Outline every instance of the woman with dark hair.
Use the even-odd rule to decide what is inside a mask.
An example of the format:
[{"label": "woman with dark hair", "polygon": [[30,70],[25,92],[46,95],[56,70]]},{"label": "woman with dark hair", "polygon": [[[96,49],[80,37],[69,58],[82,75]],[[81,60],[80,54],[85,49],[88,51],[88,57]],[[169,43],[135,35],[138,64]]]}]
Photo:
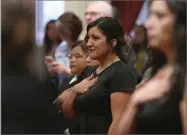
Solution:
[{"label": "woman with dark hair", "polygon": [[57,46],[58,45],[59,45],[61,41],[60,37],[57,33],[56,31],[55,24],[56,20],[51,20],[47,22],[45,29],[44,41],[43,42],[45,50],[45,55],[52,56],[54,59],[55,50]]},{"label": "woman with dark hair", "polygon": [[[79,40],[81,41],[76,41],[72,46],[71,51],[69,55],[70,65],[70,69],[71,75],[66,78],[63,83],[60,87],[60,93],[61,93],[67,89],[73,86],[78,83],[79,83],[85,78],[91,75],[91,72],[95,69],[87,65],[87,63],[86,61],[88,54],[87,48],[83,41]],[[70,133],[72,134],[76,134],[80,133],[80,129],[78,128],[79,122],[80,117],[84,117],[82,116],[76,116],[75,118],[70,120],[69,123],[70,121],[68,128]],[[91,65],[94,66],[98,66],[96,65]]]},{"label": "woman with dark hair", "polygon": [[62,102],[62,108],[63,114],[67,117],[74,117],[75,114],[84,115],[85,117],[81,124],[80,129],[81,129],[80,134],[105,134],[109,131],[115,130],[115,126],[114,126],[120,115],[122,113],[128,102],[132,91],[136,84],[136,78],[133,70],[124,63],[123,56],[121,49],[126,44],[124,40],[124,33],[122,28],[120,24],[116,19],[108,17],[102,17],[89,24],[87,27],[87,45],[90,59],[99,60],[99,65],[94,70],[93,74],[79,83],[73,87],[67,90],[58,97],[58,100]]},{"label": "woman with dark hair", "polygon": [[150,11],[148,19],[146,25],[148,32],[148,38],[150,47],[155,50],[159,50],[158,56],[162,56],[163,59],[161,61],[158,57],[154,57],[157,62],[152,63],[152,71],[151,78],[145,83],[141,86],[137,88],[130,101],[119,122],[115,132],[120,134],[125,133],[131,133],[134,129],[135,133],[144,134],[181,134],[182,132],[186,133],[186,128],[184,123],[183,125],[184,131],[182,131],[182,121],[186,121],[180,118],[186,118],[186,114],[184,113],[186,104],[185,101],[186,99],[184,95],[184,88],[186,72],[185,67],[186,69],[186,1],[177,1],[171,0],[165,1],[153,0],[150,4]]}]

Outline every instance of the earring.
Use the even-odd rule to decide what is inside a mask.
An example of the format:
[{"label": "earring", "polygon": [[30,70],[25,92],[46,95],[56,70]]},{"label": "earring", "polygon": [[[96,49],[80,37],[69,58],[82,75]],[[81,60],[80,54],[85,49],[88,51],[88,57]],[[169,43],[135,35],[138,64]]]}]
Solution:
[{"label": "earring", "polygon": [[113,49],[115,47],[117,43],[114,41],[113,40],[112,44]]}]

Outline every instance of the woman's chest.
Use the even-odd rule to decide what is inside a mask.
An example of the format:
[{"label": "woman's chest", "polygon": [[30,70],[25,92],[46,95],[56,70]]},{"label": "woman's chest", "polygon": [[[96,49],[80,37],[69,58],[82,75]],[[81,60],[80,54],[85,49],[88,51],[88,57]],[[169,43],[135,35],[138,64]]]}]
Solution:
[{"label": "woman's chest", "polygon": [[105,78],[102,78],[100,77],[97,83],[94,85],[88,90],[87,97],[91,103],[91,107],[94,111],[95,112],[99,113],[100,114],[105,114],[110,112],[110,93],[109,88],[110,90],[110,86],[109,82],[110,83],[109,79],[104,77]]}]

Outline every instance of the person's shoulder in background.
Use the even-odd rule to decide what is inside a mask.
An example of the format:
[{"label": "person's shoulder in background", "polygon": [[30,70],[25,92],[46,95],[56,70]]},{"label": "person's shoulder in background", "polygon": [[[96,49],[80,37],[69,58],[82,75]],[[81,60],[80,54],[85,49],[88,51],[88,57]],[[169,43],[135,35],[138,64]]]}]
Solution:
[{"label": "person's shoulder in background", "polygon": [[149,67],[143,74],[142,76],[142,80],[141,81],[147,80],[151,78],[152,68],[153,67]]}]

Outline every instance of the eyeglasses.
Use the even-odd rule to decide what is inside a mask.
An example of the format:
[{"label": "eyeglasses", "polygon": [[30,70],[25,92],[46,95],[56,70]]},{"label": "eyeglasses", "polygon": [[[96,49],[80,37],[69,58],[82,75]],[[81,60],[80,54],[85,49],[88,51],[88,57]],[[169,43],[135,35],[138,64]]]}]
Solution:
[{"label": "eyeglasses", "polygon": [[72,58],[77,59],[84,58],[85,56],[86,55],[82,55],[78,53],[73,55],[68,55],[69,60],[74,59]]}]

